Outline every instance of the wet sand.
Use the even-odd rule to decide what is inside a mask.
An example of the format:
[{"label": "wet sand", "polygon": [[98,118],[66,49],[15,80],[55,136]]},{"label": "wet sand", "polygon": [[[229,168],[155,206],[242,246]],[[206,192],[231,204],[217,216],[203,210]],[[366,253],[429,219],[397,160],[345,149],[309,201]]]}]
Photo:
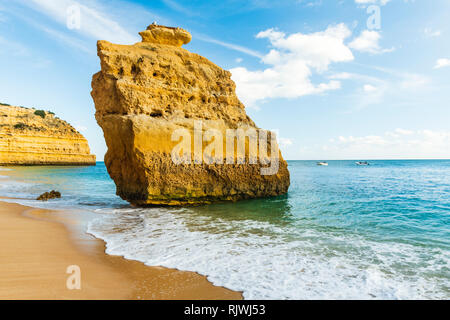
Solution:
[{"label": "wet sand", "polygon": [[[242,299],[241,293],[214,286],[203,276],[196,273],[158,267],[150,267],[139,262],[105,254],[105,243],[69,226],[72,218],[48,210],[38,209],[0,201],[0,299],[111,299],[178,300],[193,299],[197,300],[224,299]],[[70,274],[66,273],[68,266],[80,266],[81,276],[81,290],[69,290],[66,284]]]}]

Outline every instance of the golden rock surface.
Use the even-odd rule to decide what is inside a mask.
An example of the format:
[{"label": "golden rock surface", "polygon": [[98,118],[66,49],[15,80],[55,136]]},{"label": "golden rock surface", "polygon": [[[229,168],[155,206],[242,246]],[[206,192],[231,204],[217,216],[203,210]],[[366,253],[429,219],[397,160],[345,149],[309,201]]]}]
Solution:
[{"label": "golden rock surface", "polygon": [[46,112],[44,117],[35,114],[36,110],[20,107],[0,105],[0,165],[95,165],[96,160],[95,155],[91,155],[87,140],[68,123],[55,117],[52,113]]},{"label": "golden rock surface", "polygon": [[[108,150],[104,160],[109,173],[115,182],[119,196],[135,205],[193,205],[225,200],[236,200],[281,195],[287,192],[290,184],[287,164],[280,155],[279,170],[273,175],[262,175],[260,170],[268,165],[249,164],[248,159],[242,164],[197,163],[175,164],[170,154],[179,141],[172,141],[172,134],[178,129],[186,129],[194,136],[194,124],[202,121],[201,134],[210,129],[217,129],[225,135],[226,129],[257,128],[254,123],[247,115],[244,106],[235,95],[235,86],[230,73],[201,56],[181,48],[181,44],[189,42],[191,35],[183,29],[152,25],[142,33],[143,41],[132,45],[119,45],[104,41],[98,41],[98,53],[101,63],[101,71],[93,76],[91,93],[96,107],[96,119],[103,130]],[[202,151],[207,147],[208,141],[202,140]],[[248,143],[246,143],[246,155],[248,156]],[[225,157],[225,141],[223,153]]]},{"label": "golden rock surface", "polygon": [[162,26],[154,25],[150,25],[146,30],[139,33],[142,38],[142,42],[157,43],[161,44],[172,45],[180,47],[184,44],[188,44],[192,38],[190,33],[183,29],[179,28],[166,27]]}]

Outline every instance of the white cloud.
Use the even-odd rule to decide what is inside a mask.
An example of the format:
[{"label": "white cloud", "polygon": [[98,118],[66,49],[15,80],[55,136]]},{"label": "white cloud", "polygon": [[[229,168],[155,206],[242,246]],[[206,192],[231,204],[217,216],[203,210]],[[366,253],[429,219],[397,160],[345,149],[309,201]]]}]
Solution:
[{"label": "white cloud", "polygon": [[244,60],[241,58],[236,58],[235,61],[236,63],[240,63]]},{"label": "white cloud", "polygon": [[363,90],[366,92],[373,92],[377,91],[377,87],[374,86],[369,84],[366,84],[363,86]]},{"label": "white cloud", "polygon": [[108,10],[102,7],[96,1],[78,0],[80,1],[70,0],[60,0],[56,1],[52,0],[28,0],[21,2],[49,16],[58,22],[66,26],[68,14],[68,9],[72,6],[77,6],[80,8],[81,18],[81,22],[80,29],[78,31],[84,35],[97,40],[103,39],[118,43],[129,44],[139,41],[138,35],[133,35],[128,32],[116,21],[107,15]]},{"label": "white cloud", "polygon": [[355,0],[356,5],[357,4],[364,5],[369,4],[373,4],[386,5],[391,0]]},{"label": "white cloud", "polygon": [[197,12],[189,10],[187,7],[182,5],[175,1],[171,0],[162,0],[164,4],[173,10],[180,12],[184,15],[193,16],[199,16],[200,14],[197,10]]},{"label": "white cloud", "polygon": [[398,128],[394,130],[395,132],[396,133],[402,135],[412,135],[414,132],[415,131],[409,130]]},{"label": "white cloud", "polygon": [[344,80],[351,79],[353,76],[353,74],[347,72],[343,72],[341,73],[333,74],[328,77],[331,79],[335,79]]},{"label": "white cloud", "polygon": [[377,84],[378,83],[382,83],[383,81],[375,77],[370,76],[362,74],[345,72],[340,72],[342,73],[332,74],[331,75],[327,77],[331,79],[346,80],[353,80],[361,82],[369,82]]},{"label": "white cloud", "polygon": [[62,43],[66,46],[70,46],[86,53],[93,54],[95,55],[96,53],[95,47],[89,47],[89,44],[78,37],[75,37],[69,33],[63,31],[59,31],[45,25],[37,22],[36,20],[24,15],[20,15],[13,11],[13,14],[18,15],[21,19],[34,28],[38,29],[45,33],[52,39],[58,41]]},{"label": "white cloud", "polygon": [[382,49],[379,44],[381,37],[380,33],[376,31],[364,30],[359,37],[355,38],[352,42],[349,43],[349,47],[358,51],[371,53],[374,54],[379,54],[393,51],[395,48],[387,49]]},{"label": "white cloud", "polygon": [[419,89],[423,87],[431,82],[429,78],[426,76],[418,74],[405,73],[402,77],[403,77],[399,84],[400,88],[405,89]]},{"label": "white cloud", "polygon": [[40,57],[32,53],[30,49],[24,45],[18,42],[8,39],[6,39],[0,36],[0,56],[4,54],[7,58],[20,57],[22,64],[26,63],[33,68],[38,69],[44,69],[48,67],[51,63],[51,61],[45,58]]},{"label": "white cloud", "polygon": [[20,56],[27,56],[31,55],[29,49],[20,43],[16,42],[12,40],[6,39],[1,36],[0,37],[0,54],[5,53],[9,55]]},{"label": "white cloud", "polygon": [[74,127],[78,132],[84,132],[88,131],[88,128],[84,126],[76,124]]},{"label": "white cloud", "polygon": [[63,33],[47,27],[41,25],[35,24],[35,25],[54,39],[59,41],[67,45],[68,45],[85,52],[89,54],[96,54],[96,50],[94,48],[90,48],[84,43],[78,39],[67,35]]},{"label": "white cloud", "polygon": [[321,149],[326,151],[329,159],[345,158],[348,159],[400,159],[404,158],[417,159],[431,158],[444,159],[450,158],[450,131],[415,130],[407,130],[398,128],[393,131],[387,132],[381,135],[370,135],[358,137],[350,136],[345,137],[341,136],[336,139],[330,139],[330,144],[324,145]]},{"label": "white cloud", "polygon": [[197,40],[203,41],[216,44],[227,48],[247,54],[254,57],[261,58],[264,56],[260,53],[254,50],[238,45],[211,38],[211,37],[202,34],[194,33],[193,32],[193,37]]},{"label": "white cloud", "polygon": [[450,59],[444,58],[440,58],[442,59],[438,59],[436,62],[434,69],[438,69],[446,67],[450,67]]},{"label": "white cloud", "polygon": [[441,35],[443,33],[439,30],[434,30],[430,28],[426,28],[425,27],[424,32],[427,37],[437,37]]},{"label": "white cloud", "polygon": [[349,96],[350,98],[349,105],[351,105],[351,109],[355,109],[359,110],[372,105],[376,105],[381,103],[385,97],[386,93],[393,89],[394,85],[387,80],[362,74],[343,72],[341,73],[333,74],[328,77],[331,79],[335,79],[351,81],[353,87],[358,88]]},{"label": "white cloud", "polygon": [[347,104],[351,106],[349,113],[353,110],[360,110],[369,106],[379,105],[380,106],[386,102],[393,103],[395,100],[397,105],[402,104],[409,104],[413,103],[421,93],[432,89],[432,79],[426,75],[407,72],[381,67],[354,63],[364,68],[372,69],[378,73],[377,77],[363,74],[344,72],[333,74],[327,77],[334,79],[351,82],[350,85],[356,89],[353,93],[348,96]]},{"label": "white cloud", "polygon": [[183,13],[187,11],[187,9],[183,6],[176,2],[172,0],[162,0],[162,2],[172,9],[176,11],[183,12]]},{"label": "white cloud", "polygon": [[292,139],[288,138],[284,138],[280,137],[279,139],[278,137],[278,142],[281,148],[289,146],[293,144],[293,143]]},{"label": "white cloud", "polygon": [[233,79],[237,85],[237,94],[247,105],[253,106],[256,102],[271,98],[296,98],[310,94],[316,94],[340,88],[340,82],[335,80],[317,84],[310,82],[313,72],[320,74],[327,70],[331,63],[351,61],[355,58],[350,50],[343,41],[351,35],[351,31],[343,24],[333,26],[329,26],[325,31],[308,34],[296,33],[289,35],[273,29],[269,29],[256,34],[258,39],[268,39],[273,47],[267,54],[262,57],[261,62],[269,66],[265,69],[252,71],[242,67],[231,69]]},{"label": "white cloud", "polygon": [[304,4],[304,6],[309,7],[314,7],[321,6],[323,4],[322,0],[306,1],[306,2],[302,0],[297,1]]},{"label": "white cloud", "polygon": [[277,141],[280,148],[283,149],[293,145],[293,140],[289,138],[283,137],[280,134],[280,130],[278,129],[270,129],[271,132],[276,134]]}]

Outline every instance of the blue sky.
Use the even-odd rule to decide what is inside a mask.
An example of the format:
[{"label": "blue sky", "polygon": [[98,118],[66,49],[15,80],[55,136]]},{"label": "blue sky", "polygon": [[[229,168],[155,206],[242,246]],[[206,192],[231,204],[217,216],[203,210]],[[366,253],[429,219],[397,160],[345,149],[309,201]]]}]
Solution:
[{"label": "blue sky", "polygon": [[[193,41],[184,48],[202,55],[231,72],[236,83],[238,95],[247,107],[247,112],[260,127],[278,131],[284,157],[288,159],[353,159],[450,158],[450,23],[450,1],[446,0],[283,0],[279,1],[259,0],[188,1],[174,0],[128,1],[84,0],[0,0],[0,102],[50,110],[77,127],[88,139],[92,150],[101,161],[106,150],[102,133],[94,118],[95,109],[90,95],[92,75],[100,70],[96,49],[96,40],[103,39],[118,43],[131,44],[140,40],[138,33],[155,20],[160,24],[185,28],[193,34]],[[74,5],[80,8],[80,26],[74,29],[67,27],[68,12]],[[378,11],[380,20],[374,19]]]}]

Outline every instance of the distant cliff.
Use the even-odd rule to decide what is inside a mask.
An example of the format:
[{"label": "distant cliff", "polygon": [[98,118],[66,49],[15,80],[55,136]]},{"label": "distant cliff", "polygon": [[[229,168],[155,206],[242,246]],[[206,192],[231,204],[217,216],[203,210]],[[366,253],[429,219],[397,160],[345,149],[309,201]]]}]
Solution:
[{"label": "distant cliff", "polygon": [[0,165],[95,165],[95,155],[91,155],[87,140],[68,123],[56,117],[53,113],[40,110],[31,109],[0,104]]}]

